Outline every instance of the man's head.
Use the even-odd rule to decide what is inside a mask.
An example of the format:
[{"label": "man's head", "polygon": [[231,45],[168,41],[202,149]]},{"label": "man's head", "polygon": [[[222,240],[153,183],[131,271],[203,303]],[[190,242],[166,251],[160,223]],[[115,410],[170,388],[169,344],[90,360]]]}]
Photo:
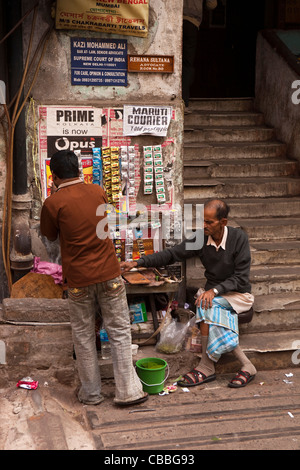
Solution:
[{"label": "man's head", "polygon": [[50,161],[50,169],[53,175],[54,175],[61,180],[79,177],[79,173],[78,158],[74,152],[67,150],[63,150],[55,153],[52,157]]},{"label": "man's head", "polygon": [[223,201],[218,199],[214,199],[205,203],[204,208],[204,231],[205,235],[210,235],[215,240],[219,241],[223,237],[224,228],[227,224],[228,220],[227,218],[230,210],[229,206]]}]

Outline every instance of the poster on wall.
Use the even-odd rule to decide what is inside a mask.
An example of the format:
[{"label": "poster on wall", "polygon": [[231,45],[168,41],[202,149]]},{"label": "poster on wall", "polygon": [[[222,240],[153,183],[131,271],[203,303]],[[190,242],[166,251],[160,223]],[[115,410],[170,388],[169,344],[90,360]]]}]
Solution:
[{"label": "poster on wall", "polygon": [[162,137],[166,136],[172,115],[172,107],[168,106],[139,106],[125,105],[124,108],[123,131],[124,136],[134,136],[147,134]]},{"label": "poster on wall", "polygon": [[56,5],[56,10],[55,25],[57,29],[64,29],[96,31],[142,37],[147,37],[148,33],[149,0],[76,0],[57,0]]},{"label": "poster on wall", "polygon": [[[92,158],[83,158],[81,159],[82,169],[82,175],[83,181],[87,184],[91,184],[93,181],[93,162]],[[52,174],[50,168],[50,158],[46,158],[44,161],[44,196],[45,198],[51,195],[51,189],[53,181],[52,178]]]},{"label": "poster on wall", "polygon": [[149,55],[133,55],[129,54],[128,57],[128,72],[149,73],[154,73],[158,72],[163,73],[174,73],[174,56],[168,56],[164,55],[160,56],[156,55],[151,56]]},{"label": "poster on wall", "polygon": [[[101,148],[100,155],[104,147],[118,149],[122,180],[122,191],[126,187],[124,194],[125,212],[135,213],[138,196],[143,198],[143,203],[149,210],[153,205],[157,205],[157,210],[163,206],[163,210],[171,210],[173,203],[173,168],[175,159],[174,146],[174,139],[169,137],[160,144],[151,148],[151,175],[148,174],[148,160],[150,148],[147,144],[142,148],[129,136],[125,136],[123,130],[124,119],[131,115],[156,117],[155,122],[157,122],[159,116],[166,117],[166,133],[169,120],[174,118],[173,108],[161,106],[129,107],[130,114],[124,112],[126,107],[112,108],[99,108],[79,106],[52,106],[40,105],[39,110],[39,139],[40,173],[43,198],[49,197],[51,191],[52,177],[49,164],[51,156],[59,150],[70,150],[79,152],[83,181],[88,184],[94,183],[94,153],[96,148]],[[143,129],[149,133],[153,131],[145,125]],[[163,133],[155,134],[161,137]],[[151,185],[152,190],[148,191]],[[141,135],[138,131],[136,135]]]},{"label": "poster on wall", "polygon": [[71,85],[98,86],[127,86],[127,40],[100,39],[88,38],[70,38],[71,42]]},{"label": "poster on wall", "polygon": [[123,136],[123,108],[102,108],[102,146],[110,146],[114,147],[127,146],[131,145],[131,138]]},{"label": "poster on wall", "polygon": [[91,166],[91,161],[93,148],[102,147],[102,109],[98,108],[88,107],[46,106],[39,106],[39,143],[40,165],[42,189],[44,198],[49,194],[49,176],[47,173],[47,161],[56,151],[65,150],[80,151],[83,167],[83,174],[88,174],[87,168]]}]

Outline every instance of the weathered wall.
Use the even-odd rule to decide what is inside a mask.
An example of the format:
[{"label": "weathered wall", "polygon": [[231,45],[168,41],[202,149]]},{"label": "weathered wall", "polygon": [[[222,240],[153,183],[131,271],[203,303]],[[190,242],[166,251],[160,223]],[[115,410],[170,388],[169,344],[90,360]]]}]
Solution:
[{"label": "weathered wall", "polygon": [[[120,108],[125,104],[153,105],[172,106],[175,113],[166,138],[143,136],[132,138],[132,145],[138,144],[140,149],[145,145],[159,145],[166,139],[173,140],[173,144],[165,147],[165,160],[170,163],[171,171],[168,175],[174,185],[174,203],[182,205],[183,189],[183,158],[182,154],[183,140],[183,109],[181,95],[181,88],[182,0],[150,0],[149,5],[149,32],[147,38],[76,30],[57,30],[53,29],[42,61],[36,81],[31,93],[32,101],[28,107],[27,138],[28,183],[32,199],[32,214],[31,219],[33,254],[54,262],[59,260],[57,245],[41,241],[38,231],[39,217],[42,201],[38,179],[40,171],[38,149],[38,105],[92,106],[97,108],[108,107]],[[127,54],[150,55],[174,55],[174,73],[169,74],[155,73],[128,73],[128,83],[127,87],[101,86],[71,86],[71,56],[70,37],[96,38],[127,39]],[[34,51],[51,21],[51,0],[45,0],[40,3],[32,49]],[[32,13],[24,23],[23,33],[24,41],[24,61],[29,41],[32,18]],[[146,205],[156,203],[155,196],[144,198],[141,189],[138,198],[138,202]],[[22,3],[24,12],[34,5],[34,0],[27,0]],[[25,86],[26,91],[35,72],[33,67]]]},{"label": "weathered wall", "polygon": [[[156,100],[170,101],[181,98],[181,46],[182,6],[183,0],[150,0],[149,5],[149,33],[147,38],[76,30],[54,30],[35,85],[33,93],[35,100],[48,104],[52,103],[56,104],[60,102],[70,103],[83,102],[94,103],[100,100],[102,104],[116,100],[116,106],[121,102],[137,102],[141,99],[152,102]],[[70,37],[79,37],[128,39],[128,54],[150,55],[175,55],[175,70],[173,74],[141,74],[131,73],[128,78],[128,87],[101,87],[71,86],[70,61]],[[35,46],[50,21],[50,12],[51,0],[45,0],[38,18],[39,32],[34,41]],[[27,20],[24,36],[26,47],[30,32],[30,19]],[[34,0],[25,0],[24,5],[24,11],[34,4]]]},{"label": "weathered wall", "polygon": [[[174,114],[166,137],[140,136],[133,139],[132,145],[138,144],[141,150],[143,145],[160,145],[166,140],[170,142],[165,149],[165,157],[170,169],[167,184],[172,183],[174,188],[174,203],[181,204],[183,196],[183,105],[181,97],[181,54],[182,0],[150,0],[149,25],[149,34],[147,38],[106,34],[75,30],[57,30],[53,29],[34,85],[30,94],[31,99],[26,108],[27,126],[27,147],[28,191],[32,198],[31,221],[31,231],[32,253],[45,261],[60,262],[59,243],[50,243],[40,237],[39,230],[39,218],[42,201],[39,182],[40,176],[38,130],[38,105],[92,106],[98,108],[109,107],[118,108],[128,104],[172,106]],[[77,37],[128,39],[128,54],[149,55],[174,55],[174,73],[169,74],[155,73],[128,73],[128,87],[71,86],[71,65],[70,36]],[[36,367],[50,369],[56,361],[62,367],[73,367],[71,334],[69,323],[62,328],[56,325],[44,327],[38,323],[18,324],[11,325],[3,321],[0,314],[0,324],[2,339],[5,344],[6,363],[12,372],[23,371],[26,375],[26,363],[34,363]],[[52,0],[40,0],[38,14],[32,46],[31,58],[48,26],[52,23],[51,14]],[[33,15],[31,13],[23,24],[24,54],[24,63],[26,57]],[[2,167],[5,161],[4,141],[0,130],[0,183],[2,183]],[[22,5],[24,13],[35,4],[36,0],[23,0]],[[25,93],[33,78],[37,60],[25,83]],[[141,191],[139,203],[152,204],[157,201],[151,198],[145,201]],[[60,345],[53,351],[53,341]],[[3,366],[2,372],[9,370]]]},{"label": "weathered wall", "polygon": [[292,96],[295,91],[292,87],[293,82],[300,79],[300,77],[289,66],[285,61],[267,41],[259,33],[257,44],[256,81],[255,104],[256,108],[263,112],[267,123],[276,129],[278,138],[287,144],[288,155],[300,160],[300,104],[294,104],[292,100]]}]

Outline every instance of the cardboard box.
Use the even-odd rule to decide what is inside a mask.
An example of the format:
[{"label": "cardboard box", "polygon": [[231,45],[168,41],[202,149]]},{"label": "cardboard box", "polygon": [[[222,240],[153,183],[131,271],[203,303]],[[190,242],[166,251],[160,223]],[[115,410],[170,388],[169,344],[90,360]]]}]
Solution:
[{"label": "cardboard box", "polygon": [[142,301],[137,303],[129,305],[130,315],[132,321],[130,322],[135,323],[139,323],[146,322],[147,320],[147,314],[145,302]]}]

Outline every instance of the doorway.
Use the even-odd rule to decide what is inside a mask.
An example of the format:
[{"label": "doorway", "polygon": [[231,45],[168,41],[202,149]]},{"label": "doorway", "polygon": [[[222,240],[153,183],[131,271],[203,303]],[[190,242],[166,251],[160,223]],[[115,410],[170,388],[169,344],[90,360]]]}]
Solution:
[{"label": "doorway", "polygon": [[195,79],[191,89],[191,98],[250,97],[254,96],[255,84],[255,72],[256,40],[258,31],[264,28],[265,20],[265,0],[218,0],[218,5],[215,10],[209,11],[204,7],[203,20],[198,33],[198,47],[195,62]]}]

